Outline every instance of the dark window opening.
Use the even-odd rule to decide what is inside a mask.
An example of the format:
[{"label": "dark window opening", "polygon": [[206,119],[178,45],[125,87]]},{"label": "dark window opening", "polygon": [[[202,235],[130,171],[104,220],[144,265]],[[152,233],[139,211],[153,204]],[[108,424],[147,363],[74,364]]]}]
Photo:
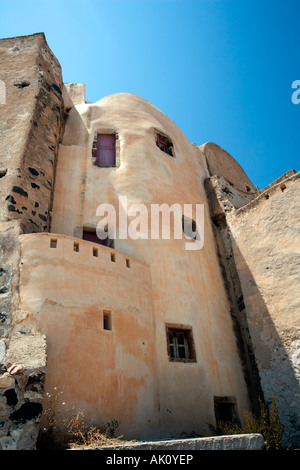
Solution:
[{"label": "dark window opening", "polygon": [[[89,241],[93,243],[96,243],[101,245],[111,247],[109,248],[114,248],[114,240],[110,239],[107,235],[107,237],[103,239],[99,238],[96,231],[88,231],[83,230],[83,240]],[[102,233],[103,233],[103,236],[106,232],[105,228]]]},{"label": "dark window opening", "polygon": [[92,151],[92,155],[96,160],[96,165],[100,167],[112,167],[116,166],[116,134],[96,134],[93,143]]},{"label": "dark window opening", "polygon": [[73,250],[75,252],[79,252],[79,243],[75,242],[74,241]]},{"label": "dark window opening", "polygon": [[172,141],[166,136],[160,133],[156,133],[156,144],[159,149],[165,153],[173,157],[175,156],[174,154],[174,150]]},{"label": "dark window opening", "polygon": [[185,216],[182,216],[182,228],[186,238],[193,240],[200,240],[200,236],[198,230],[197,224],[194,220],[189,218]]},{"label": "dark window opening", "polygon": [[181,328],[174,326],[170,325],[166,327],[167,339],[167,346],[169,358],[170,361],[191,362],[196,362],[195,348],[192,333],[192,329],[189,327]]},{"label": "dark window opening", "polygon": [[104,311],[103,314],[103,329],[108,330],[112,330],[112,325],[111,312],[107,311]]},{"label": "dark window opening", "polygon": [[240,424],[239,418],[238,416],[235,397],[214,397],[214,401],[215,415],[217,425],[223,423],[233,423]]},{"label": "dark window opening", "polygon": [[115,254],[113,253],[111,253],[111,261],[114,262],[116,261]]},{"label": "dark window opening", "polygon": [[128,259],[126,259],[126,267],[129,268],[130,268],[130,260]]}]

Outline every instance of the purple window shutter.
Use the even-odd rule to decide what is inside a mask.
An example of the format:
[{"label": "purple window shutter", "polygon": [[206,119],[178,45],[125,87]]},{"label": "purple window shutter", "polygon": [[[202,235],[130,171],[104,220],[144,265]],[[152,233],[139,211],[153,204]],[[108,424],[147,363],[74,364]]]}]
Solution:
[{"label": "purple window shutter", "polygon": [[98,134],[97,139],[97,153],[96,164],[99,166],[115,166],[116,162],[115,149],[115,134]]}]

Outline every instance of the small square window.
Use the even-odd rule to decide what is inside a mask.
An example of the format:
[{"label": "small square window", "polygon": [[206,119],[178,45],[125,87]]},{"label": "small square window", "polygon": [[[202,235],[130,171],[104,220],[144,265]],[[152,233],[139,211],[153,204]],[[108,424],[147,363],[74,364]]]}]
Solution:
[{"label": "small square window", "polygon": [[195,350],[192,332],[192,327],[182,327],[182,325],[166,325],[167,341],[167,348],[170,361],[177,362],[196,362]]},{"label": "small square window", "polygon": [[173,157],[174,157],[174,150],[172,141],[165,135],[161,134],[163,133],[156,132],[156,144],[159,149],[165,153]]},{"label": "small square window", "polygon": [[103,329],[108,330],[112,330],[112,325],[111,312],[109,311],[103,311]]},{"label": "small square window", "polygon": [[50,248],[56,248],[57,246],[57,239],[50,239]]},{"label": "small square window", "polygon": [[197,241],[195,240],[200,240],[200,235],[198,229],[197,224],[194,220],[189,218],[185,216],[182,216],[182,228],[186,238],[192,240]]},{"label": "small square window", "polygon": [[235,397],[222,396],[216,397],[215,395],[214,400],[214,404],[216,423],[217,425],[223,423],[236,423],[240,425],[240,423],[237,410],[236,401]]},{"label": "small square window", "polygon": [[92,156],[96,159],[96,165],[100,167],[112,167],[116,166],[116,134],[103,134],[97,133],[93,142],[92,152]]}]

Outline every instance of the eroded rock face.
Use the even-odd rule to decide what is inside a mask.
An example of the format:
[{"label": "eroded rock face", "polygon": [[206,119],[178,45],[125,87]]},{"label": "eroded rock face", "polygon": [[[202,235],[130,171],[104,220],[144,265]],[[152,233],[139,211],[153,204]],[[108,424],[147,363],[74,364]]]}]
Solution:
[{"label": "eroded rock face", "polygon": [[279,410],[279,414],[284,430],[284,444],[298,446],[300,441],[300,406],[299,393],[300,371],[299,310],[300,257],[299,252],[299,217],[300,209],[299,202],[300,174],[291,170],[257,193],[255,197],[241,207],[235,195],[235,189],[229,184],[224,197],[224,181],[216,176],[210,179],[210,190],[215,193],[214,203],[211,207],[213,219],[218,226],[217,231],[221,234],[224,251],[224,266],[229,268],[230,276],[237,294],[237,300],[248,337],[248,344],[252,349],[252,354],[255,359],[261,387],[265,401],[270,406],[273,395]]},{"label": "eroded rock face", "polygon": [[17,333],[12,336],[6,356],[5,371],[0,377],[0,450],[28,450],[36,448],[36,442],[39,431],[39,424],[42,411],[42,404],[46,366],[46,340],[44,335],[38,333],[32,334]]}]

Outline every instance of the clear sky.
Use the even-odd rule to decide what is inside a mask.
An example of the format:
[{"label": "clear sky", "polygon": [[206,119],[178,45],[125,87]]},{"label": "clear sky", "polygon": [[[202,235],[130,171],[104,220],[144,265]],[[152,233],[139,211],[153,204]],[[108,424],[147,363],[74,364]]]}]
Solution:
[{"label": "clear sky", "polygon": [[292,83],[300,78],[300,0],[24,0],[0,0],[0,38],[11,37],[44,32],[49,46],[61,64],[64,82],[84,83],[86,87],[86,100],[94,102],[109,94],[120,92],[130,92],[145,98],[169,116],[182,130],[190,141],[198,144],[213,141],[229,152],[242,166],[254,184],[261,189],[290,169],[299,171],[300,143],[300,104],[296,105],[292,103]]}]

